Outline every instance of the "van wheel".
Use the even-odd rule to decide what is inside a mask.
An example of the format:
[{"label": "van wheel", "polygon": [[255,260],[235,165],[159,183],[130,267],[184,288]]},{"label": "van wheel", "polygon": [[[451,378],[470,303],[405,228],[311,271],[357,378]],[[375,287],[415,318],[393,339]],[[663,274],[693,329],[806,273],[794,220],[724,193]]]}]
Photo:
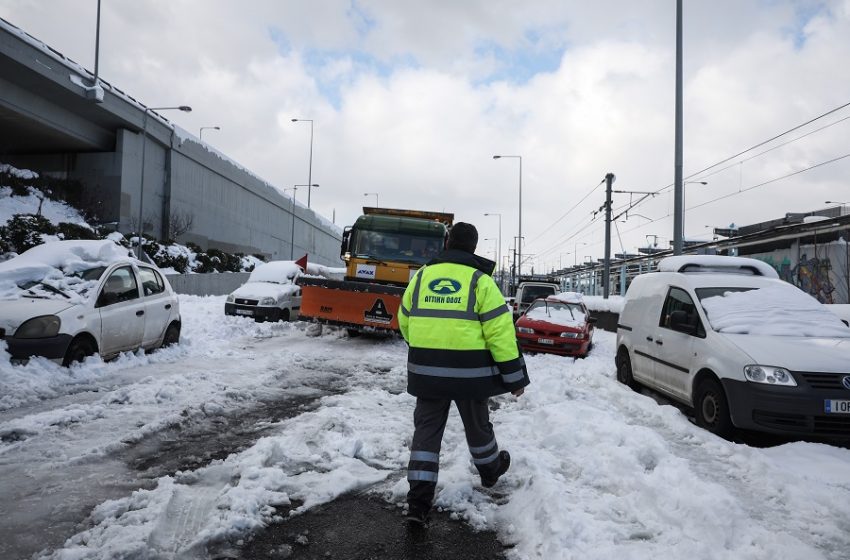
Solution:
[{"label": "van wheel", "polygon": [[621,350],[618,356],[617,365],[617,380],[631,389],[636,391],[638,388],[638,383],[634,380],[629,356],[627,351]]},{"label": "van wheel", "polygon": [[171,323],[168,327],[163,338],[162,345],[159,347],[163,348],[174,345],[179,343],[180,333],[180,327],[175,323]]},{"label": "van wheel", "polygon": [[93,355],[96,352],[94,346],[90,340],[84,337],[78,337],[78,338],[73,339],[66,352],[63,361],[63,366],[68,367],[75,362],[82,362],[89,356]]},{"label": "van wheel", "polygon": [[290,320],[290,313],[289,309],[283,309],[280,313],[280,321],[287,322],[291,321]]},{"label": "van wheel", "polygon": [[726,395],[718,382],[711,378],[707,378],[701,382],[697,388],[694,403],[695,415],[697,425],[723,438],[728,438],[732,433],[734,429],[731,419]]}]

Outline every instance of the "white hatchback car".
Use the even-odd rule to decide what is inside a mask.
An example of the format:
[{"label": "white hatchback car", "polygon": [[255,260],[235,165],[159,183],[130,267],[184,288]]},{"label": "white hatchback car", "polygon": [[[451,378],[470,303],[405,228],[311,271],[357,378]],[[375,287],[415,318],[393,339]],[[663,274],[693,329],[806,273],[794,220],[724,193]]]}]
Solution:
[{"label": "white hatchback car", "polygon": [[179,342],[181,323],[178,299],[166,280],[155,267],[142,263],[128,254],[128,250],[111,241],[62,241],[45,243],[0,264],[0,340],[4,340],[13,359],[26,359],[33,356],[44,356],[66,366],[97,352],[106,360],[124,351],[155,348]]},{"label": "white hatchback car", "polygon": [[616,363],[618,380],[634,388],[640,383],[693,408],[697,424],[721,436],[729,436],[737,428],[789,435],[836,439],[850,438],[850,329],[824,306],[794,286],[780,280],[772,267],[756,259],[716,256],[677,256],[661,260],[658,271],[637,276],[629,287],[618,322]]}]

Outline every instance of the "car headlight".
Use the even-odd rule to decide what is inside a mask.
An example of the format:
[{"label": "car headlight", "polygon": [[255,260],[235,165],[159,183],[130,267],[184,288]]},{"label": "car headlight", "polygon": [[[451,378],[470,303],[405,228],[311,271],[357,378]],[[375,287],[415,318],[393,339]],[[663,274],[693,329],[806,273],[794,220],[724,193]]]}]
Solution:
[{"label": "car headlight", "polygon": [[62,322],[59,317],[52,315],[46,315],[33,318],[26,321],[15,331],[15,338],[24,338],[28,339],[53,337],[57,335]]},{"label": "car headlight", "polygon": [[524,327],[516,327],[517,332],[525,334],[534,334],[534,330],[532,328]]},{"label": "car headlight", "polygon": [[566,332],[560,333],[560,337],[567,338],[579,339],[583,339],[584,337],[584,333]]},{"label": "car headlight", "polygon": [[266,297],[261,299],[260,304],[260,305],[265,306],[271,306],[276,304],[276,299],[272,297]]},{"label": "car headlight", "polygon": [[235,297],[233,294],[231,294],[227,296],[226,301],[228,303],[234,303],[236,298]]},{"label": "car headlight", "polygon": [[773,385],[790,386],[797,386],[796,381],[787,369],[779,367],[758,365],[749,365],[744,367],[743,371],[747,380],[753,382]]}]

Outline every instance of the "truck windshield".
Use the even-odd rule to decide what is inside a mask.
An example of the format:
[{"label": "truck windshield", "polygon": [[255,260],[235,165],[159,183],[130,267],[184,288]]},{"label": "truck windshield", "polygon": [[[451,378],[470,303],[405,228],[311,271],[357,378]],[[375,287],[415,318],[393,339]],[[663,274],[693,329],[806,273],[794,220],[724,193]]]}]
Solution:
[{"label": "truck windshield", "polygon": [[442,250],[443,240],[438,237],[424,236],[401,233],[376,232],[356,229],[353,233],[352,248],[351,252],[353,257],[366,258],[383,261],[395,261],[425,264]]}]

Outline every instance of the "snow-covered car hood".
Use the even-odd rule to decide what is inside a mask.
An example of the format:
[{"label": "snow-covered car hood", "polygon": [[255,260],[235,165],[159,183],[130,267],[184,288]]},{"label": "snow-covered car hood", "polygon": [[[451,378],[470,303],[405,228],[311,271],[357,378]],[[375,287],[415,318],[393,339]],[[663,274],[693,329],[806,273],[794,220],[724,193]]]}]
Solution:
[{"label": "snow-covered car hood", "polygon": [[754,363],[787,368],[793,371],[848,373],[850,369],[850,339],[845,338],[770,336],[735,334],[721,334],[751,357]]},{"label": "snow-covered car hood", "polygon": [[268,282],[248,282],[235,290],[231,295],[235,297],[249,299],[261,299],[267,297],[277,298],[293,294],[299,289],[298,286],[291,284],[280,284]]},{"label": "snow-covered car hood", "polygon": [[46,315],[55,315],[75,305],[69,302],[57,300],[30,298],[22,298],[20,299],[3,301],[0,307],[0,328],[5,328],[8,335],[14,334],[15,330],[24,322],[29,319],[34,317]]}]

